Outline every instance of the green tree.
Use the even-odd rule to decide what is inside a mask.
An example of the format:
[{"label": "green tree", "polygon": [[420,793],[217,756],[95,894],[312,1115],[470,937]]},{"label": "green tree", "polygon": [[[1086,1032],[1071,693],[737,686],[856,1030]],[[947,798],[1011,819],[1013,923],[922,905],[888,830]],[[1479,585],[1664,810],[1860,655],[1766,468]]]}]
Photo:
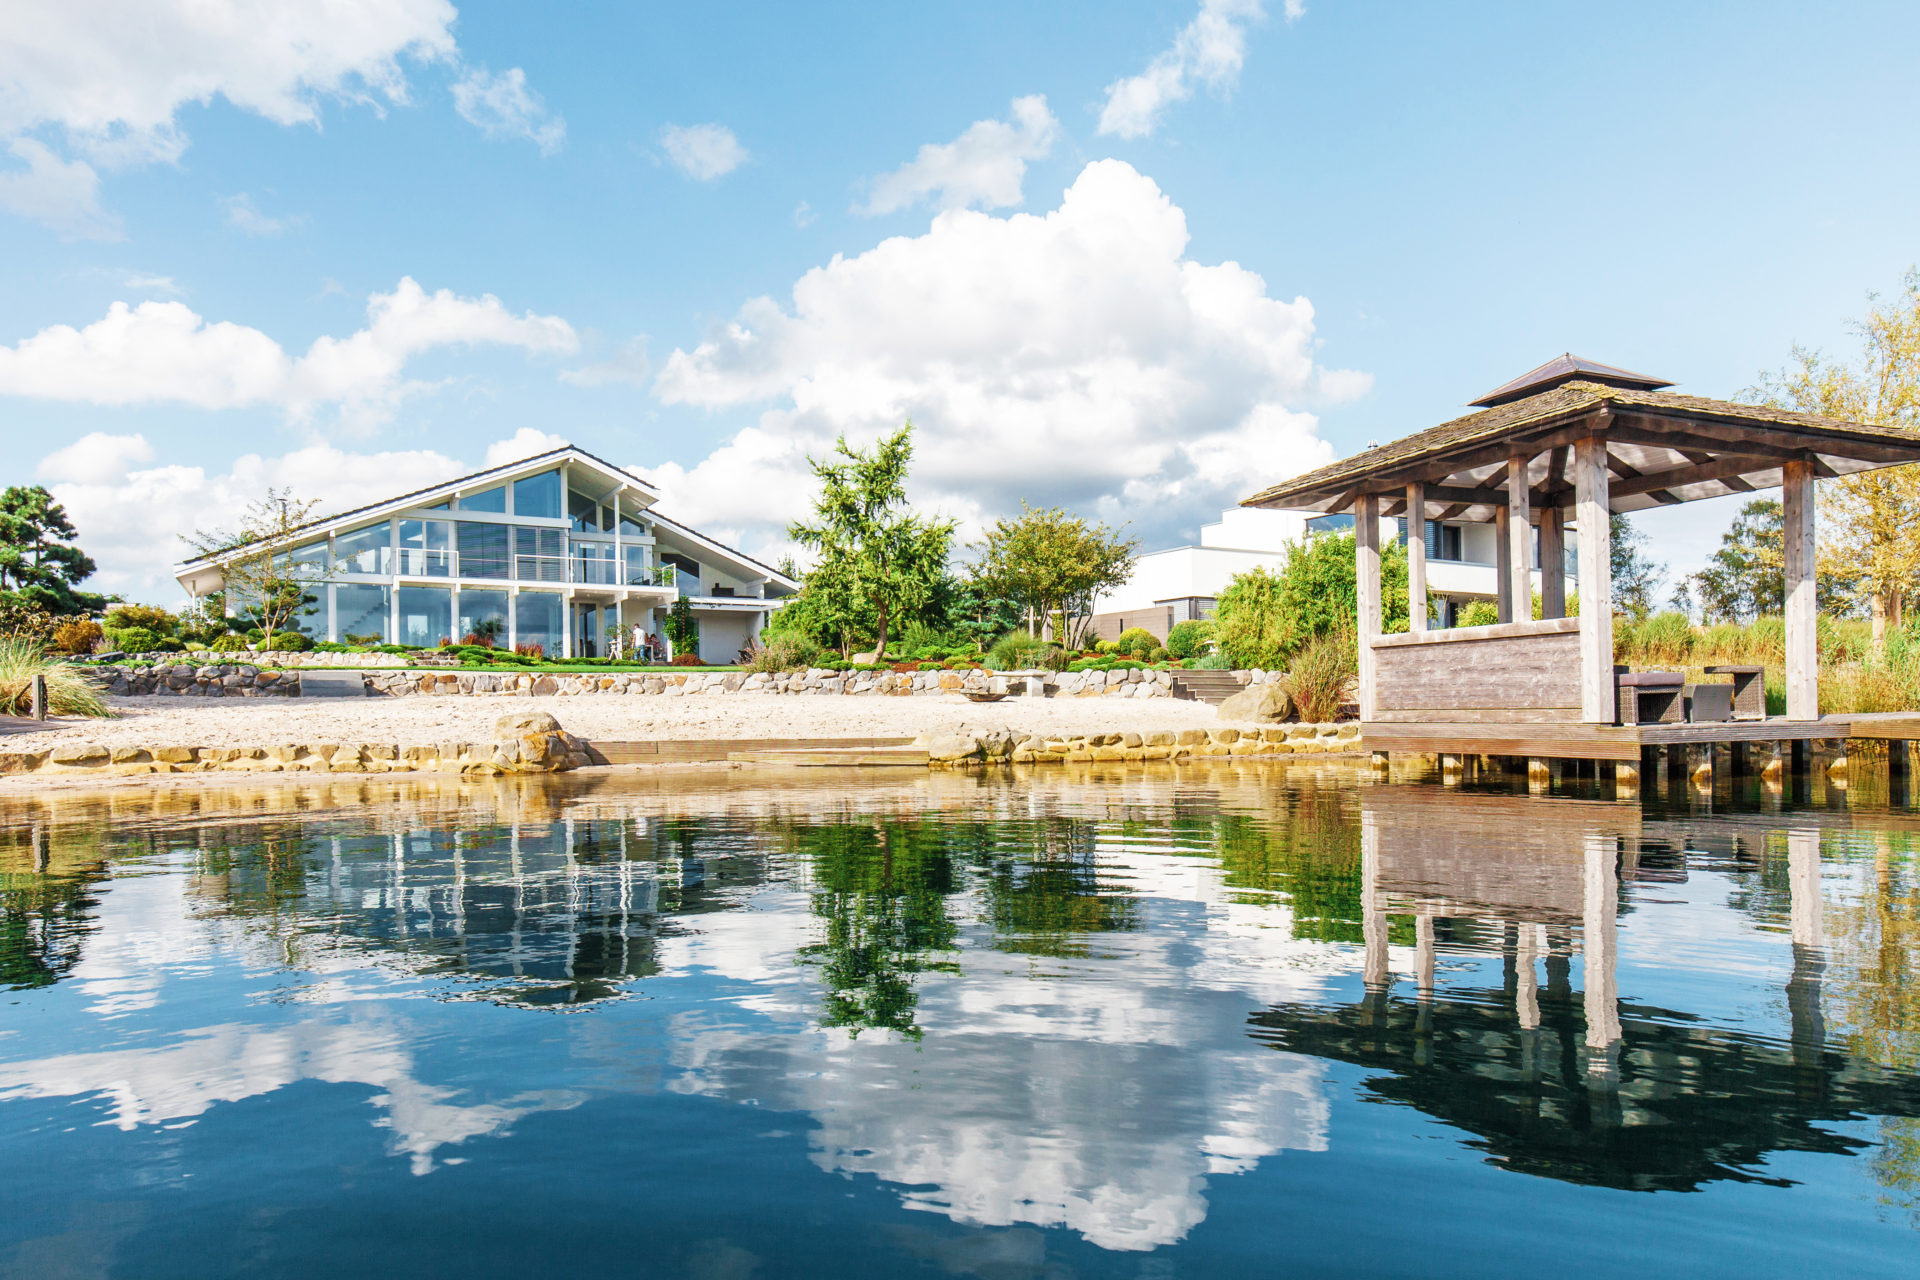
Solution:
[{"label": "green tree", "polygon": [[[1357,636],[1357,591],[1356,537],[1351,532],[1314,534],[1292,550],[1278,573],[1261,566],[1235,576],[1220,596],[1214,621],[1216,643],[1236,667],[1283,668],[1298,650],[1318,636],[1342,633]],[[1386,634],[1408,630],[1407,559],[1405,547],[1395,540],[1381,549],[1382,627]]]},{"label": "green tree", "polygon": [[944,575],[952,541],[953,522],[927,519],[906,510],[905,484],[912,453],[912,425],[908,422],[869,451],[850,447],[843,436],[835,442],[837,461],[808,458],[822,489],[814,504],[815,522],[791,524],[788,536],[817,555],[817,564],[808,574],[806,591],[815,595],[819,612],[837,622],[844,636],[856,619],[872,617],[875,650],[884,655],[891,624],[908,621],[926,609]]},{"label": "green tree", "polygon": [[1665,568],[1652,562],[1642,550],[1647,536],[1634,527],[1626,515],[1613,512],[1610,517],[1611,543],[1611,576],[1616,609],[1639,621],[1643,620],[1653,611],[1655,596],[1665,577]]},{"label": "green tree", "polygon": [[987,590],[1030,611],[1050,627],[1057,614],[1061,623],[1052,638],[1076,649],[1082,645],[1099,593],[1122,586],[1131,577],[1138,541],[1057,508],[1035,509],[1022,502],[1022,515],[997,521],[977,549],[974,576]]},{"label": "green tree", "polygon": [[976,576],[953,578],[945,597],[945,627],[961,635],[983,650],[1000,636],[1019,626],[1023,620],[1021,606],[1013,598],[1000,594]]},{"label": "green tree", "polygon": [[95,572],[95,562],[74,544],[77,532],[63,509],[42,486],[13,486],[0,493],[0,600],[10,605],[60,616],[97,613],[106,607],[106,596],[78,591],[77,585]]},{"label": "green tree", "polygon": [[306,525],[318,501],[293,498],[291,489],[268,488],[265,497],[249,504],[237,528],[200,530],[184,538],[198,555],[216,560],[222,570],[224,594],[263,630],[263,646],[271,650],[274,632],[286,629],[319,599],[310,589],[325,578],[326,565],[296,556],[291,535]]},{"label": "green tree", "polygon": [[[1746,622],[1763,615],[1778,614],[1784,611],[1784,513],[1778,498],[1758,498],[1743,505],[1707,566],[1690,578],[1697,595],[1703,621],[1710,623],[1722,621]],[[1844,612],[1855,581],[1843,565],[1829,564],[1816,569],[1817,606],[1824,612]]]},{"label": "green tree", "polygon": [[684,652],[697,654],[699,643],[699,627],[693,617],[691,605],[687,597],[679,596],[669,608],[663,628],[676,656]]}]

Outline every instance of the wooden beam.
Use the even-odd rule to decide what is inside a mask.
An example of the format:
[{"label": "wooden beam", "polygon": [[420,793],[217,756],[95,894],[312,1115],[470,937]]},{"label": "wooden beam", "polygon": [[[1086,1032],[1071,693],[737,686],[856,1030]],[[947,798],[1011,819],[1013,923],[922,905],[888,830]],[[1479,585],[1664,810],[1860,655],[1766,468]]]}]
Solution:
[{"label": "wooden beam", "polygon": [[1793,720],[1818,719],[1817,611],[1815,573],[1815,476],[1810,463],[1797,461],[1786,464],[1782,489],[1785,542],[1785,649],[1787,718]]},{"label": "wooden beam", "polygon": [[1413,633],[1425,632],[1428,627],[1425,497],[1424,486],[1415,483],[1407,485],[1404,505],[1407,531],[1409,627]]},{"label": "wooden beam", "polygon": [[1370,641],[1381,632],[1381,587],[1378,498],[1368,493],[1358,498],[1354,505],[1356,544],[1359,703],[1360,717],[1363,722],[1374,719],[1375,707],[1376,663]]},{"label": "wooden beam", "polygon": [[1610,487],[1615,497],[1652,492],[1738,476],[1742,473],[1772,469],[1782,466],[1785,462],[1772,462],[1747,455],[1717,458],[1705,463],[1648,474],[1617,482]]},{"label": "wooden beam", "polygon": [[1542,619],[1566,617],[1564,529],[1564,510],[1557,506],[1542,509],[1539,520],[1539,538],[1542,609]]},{"label": "wooden beam", "polygon": [[1508,465],[1508,515],[1510,594],[1513,620],[1531,620],[1533,531],[1528,483],[1530,458],[1517,454]]},{"label": "wooden beam", "polygon": [[1508,505],[1502,503],[1495,507],[1496,563],[1495,598],[1498,624],[1514,622],[1517,616],[1512,607],[1511,541],[1509,527],[1511,515]]},{"label": "wooden beam", "polygon": [[1647,425],[1609,428],[1610,438],[1627,442],[1633,434],[1647,437],[1633,442],[1661,445],[1672,448],[1684,446],[1716,451],[1732,448],[1754,453],[1781,454],[1814,452],[1887,464],[1899,464],[1919,460],[1920,440],[1915,447],[1831,435],[1782,424],[1770,424],[1764,428],[1727,424],[1691,417],[1682,418],[1677,426],[1658,425],[1672,420],[1662,415],[1640,413],[1632,415],[1633,422]]},{"label": "wooden beam", "polygon": [[1585,721],[1596,724],[1612,724],[1615,717],[1614,701],[1609,473],[1604,440],[1597,436],[1576,443],[1573,469],[1577,495],[1578,554],[1582,711]]},{"label": "wooden beam", "polygon": [[1466,513],[1471,504],[1455,502],[1443,508],[1439,515],[1435,517],[1435,521],[1445,521],[1457,519]]}]

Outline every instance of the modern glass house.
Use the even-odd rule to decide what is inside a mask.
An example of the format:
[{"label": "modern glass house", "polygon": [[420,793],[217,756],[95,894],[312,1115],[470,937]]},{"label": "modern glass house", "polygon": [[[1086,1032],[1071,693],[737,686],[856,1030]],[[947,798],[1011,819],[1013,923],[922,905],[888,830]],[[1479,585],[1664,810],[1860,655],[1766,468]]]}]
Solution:
[{"label": "modern glass house", "polygon": [[[699,657],[710,663],[731,663],[799,584],[775,570],[653,510],[659,492],[647,481],[571,445],[308,524],[280,543],[316,599],[295,626],[316,640],[431,647],[477,635],[505,648],[538,645],[548,657],[605,657],[616,633],[631,647],[634,630],[662,638],[666,611],[685,596],[699,626]],[[180,565],[176,580],[196,599],[225,589],[221,556],[203,556]]]}]

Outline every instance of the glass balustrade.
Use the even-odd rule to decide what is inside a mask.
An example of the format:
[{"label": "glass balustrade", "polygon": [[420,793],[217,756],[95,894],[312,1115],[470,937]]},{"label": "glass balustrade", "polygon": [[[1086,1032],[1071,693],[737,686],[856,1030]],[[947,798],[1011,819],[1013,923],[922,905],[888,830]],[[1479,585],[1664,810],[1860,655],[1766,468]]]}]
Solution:
[{"label": "glass balustrade", "polygon": [[399,561],[399,574],[403,577],[458,577],[458,552],[450,550],[410,547],[402,547],[398,549]]}]

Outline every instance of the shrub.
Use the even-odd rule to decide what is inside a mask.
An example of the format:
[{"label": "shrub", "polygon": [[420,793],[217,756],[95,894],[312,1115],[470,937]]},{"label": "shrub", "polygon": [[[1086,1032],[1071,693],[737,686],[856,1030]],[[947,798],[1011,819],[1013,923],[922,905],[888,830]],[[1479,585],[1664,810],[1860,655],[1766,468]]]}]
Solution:
[{"label": "shrub", "polygon": [[1313,639],[1297,653],[1285,680],[1285,686],[1304,720],[1324,721],[1336,719],[1350,682],[1357,674],[1357,644],[1352,632],[1338,631]]},{"label": "shrub", "polygon": [[1230,670],[1234,668],[1231,658],[1224,652],[1216,651],[1204,655],[1193,662],[1193,668],[1197,670]]},{"label": "shrub", "polygon": [[0,637],[15,637],[33,640],[43,645],[51,642],[54,631],[61,620],[44,610],[14,601],[0,601]]},{"label": "shrub", "polygon": [[803,669],[813,661],[818,652],[817,647],[803,638],[788,634],[775,636],[763,647],[757,650],[744,670],[751,672],[776,672]]},{"label": "shrub", "polygon": [[1036,656],[1036,666],[1042,669],[1058,672],[1066,669],[1072,659],[1072,655],[1064,647],[1057,645],[1050,645]]},{"label": "shrub", "polygon": [[1095,654],[1103,656],[1112,654],[1120,650],[1117,641],[1099,640],[1094,643],[1093,650]]},{"label": "shrub", "polygon": [[1190,620],[1175,624],[1170,630],[1165,647],[1173,658],[1183,660],[1199,656],[1213,638],[1214,628],[1212,623],[1204,620]]},{"label": "shrub", "polygon": [[1055,647],[1048,642],[1029,635],[1023,631],[1011,631],[997,640],[984,657],[984,665],[993,670],[1015,670],[1040,666],[1048,649]]},{"label": "shrub", "polygon": [[1149,631],[1143,628],[1134,627],[1123,631],[1115,642],[1114,652],[1137,656],[1143,656],[1159,645],[1159,640]]},{"label": "shrub", "polygon": [[105,632],[108,642],[115,648],[128,653],[146,653],[158,651],[162,637],[148,628],[136,626],[116,629]]},{"label": "shrub", "polygon": [[1494,602],[1485,600],[1473,600],[1460,613],[1457,625],[1464,627],[1494,625],[1498,623],[1498,608]]},{"label": "shrub", "polygon": [[[545,660],[544,646],[536,643],[515,645],[514,651],[516,655],[535,660]],[[383,652],[392,646],[382,646]]]},{"label": "shrub", "polygon": [[47,709],[50,714],[105,717],[110,715],[97,687],[75,666],[65,661],[49,661],[39,640],[17,636],[0,640],[0,712],[18,715],[30,713],[34,678],[43,675],[47,689]]},{"label": "shrub", "polygon": [[1146,656],[1146,660],[1150,663],[1161,663],[1169,661],[1172,655],[1166,647],[1155,647]]},{"label": "shrub", "polygon": [[286,630],[274,632],[272,649],[281,652],[308,652],[313,646],[313,640],[308,636],[298,631]]},{"label": "shrub", "polygon": [[90,619],[77,618],[64,621],[54,628],[52,636],[53,645],[62,653],[70,655],[81,655],[93,652],[97,643],[103,639],[103,630],[100,624]]},{"label": "shrub", "polygon": [[212,651],[221,652],[239,652],[248,650],[247,642],[241,635],[229,633],[214,640],[210,647]]},{"label": "shrub", "polygon": [[166,609],[155,606],[132,604],[122,604],[106,613],[104,621],[107,628],[117,630],[133,628],[143,628],[161,636],[175,635],[179,621]]},{"label": "shrub", "polygon": [[673,658],[670,665],[678,667],[696,667],[705,665],[700,657],[693,653],[682,653]]}]

